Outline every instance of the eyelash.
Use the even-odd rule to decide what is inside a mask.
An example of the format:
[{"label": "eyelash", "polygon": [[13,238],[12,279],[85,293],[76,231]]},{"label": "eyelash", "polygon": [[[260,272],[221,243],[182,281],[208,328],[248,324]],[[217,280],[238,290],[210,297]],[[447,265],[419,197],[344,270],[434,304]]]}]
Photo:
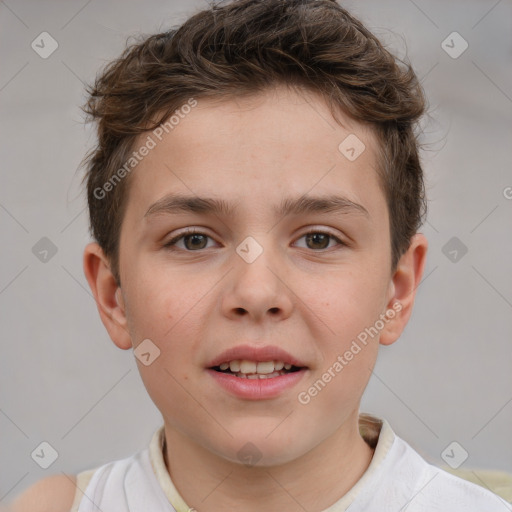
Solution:
[{"label": "eyelash", "polygon": [[[200,252],[205,249],[199,249],[196,251],[186,249],[176,248],[175,246],[178,241],[187,236],[196,235],[202,235],[208,238],[213,239],[210,236],[198,230],[191,229],[173,238],[164,244],[163,248],[170,250],[179,250],[187,252]],[[318,230],[311,230],[303,234],[298,238],[300,239],[308,235],[315,234],[322,234],[327,236],[333,239],[337,242],[339,246],[344,246],[348,245],[331,233],[326,231]],[[318,250],[310,249],[316,252],[323,252],[333,248],[326,248]]]}]

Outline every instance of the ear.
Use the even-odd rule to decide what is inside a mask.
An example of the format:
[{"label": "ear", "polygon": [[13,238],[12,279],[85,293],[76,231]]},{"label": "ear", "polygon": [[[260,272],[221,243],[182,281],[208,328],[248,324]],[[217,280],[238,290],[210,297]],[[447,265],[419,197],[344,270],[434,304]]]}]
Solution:
[{"label": "ear", "polygon": [[125,306],[121,288],[117,286],[114,276],[111,271],[108,259],[101,248],[97,243],[90,243],[85,247],[83,261],[84,272],[96,302],[101,319],[113,342],[120,348],[126,350],[132,348],[132,342],[127,327],[127,318],[125,312]]},{"label": "ear", "polygon": [[428,246],[428,242],[425,236],[421,233],[417,233],[412,237],[410,245],[407,251],[403,254],[398,263],[390,283],[389,290],[387,308],[387,315],[390,320],[386,323],[384,328],[381,332],[380,340],[380,344],[385,345],[389,345],[396,341],[402,333],[411,315],[417,288],[421,281],[425,265]]}]

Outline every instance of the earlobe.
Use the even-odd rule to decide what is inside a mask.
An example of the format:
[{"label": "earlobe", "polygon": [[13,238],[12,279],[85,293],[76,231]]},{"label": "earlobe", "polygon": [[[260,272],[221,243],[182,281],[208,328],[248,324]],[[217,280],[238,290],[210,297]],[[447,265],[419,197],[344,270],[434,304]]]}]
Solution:
[{"label": "earlobe", "polygon": [[96,302],[101,319],[113,342],[120,348],[125,350],[132,348],[131,339],[127,327],[127,318],[125,312],[125,305],[121,290],[117,285],[114,277],[110,269],[109,262],[100,246],[96,243],[90,243],[85,247],[83,260],[84,272]]},{"label": "earlobe", "polygon": [[390,284],[390,296],[387,307],[389,321],[386,323],[385,328],[381,331],[380,344],[385,345],[389,345],[396,341],[404,330],[411,315],[417,288],[421,281],[426,261],[426,257],[428,246],[428,242],[425,236],[421,233],[417,233],[412,237],[410,245],[407,251],[403,254],[398,263]]}]

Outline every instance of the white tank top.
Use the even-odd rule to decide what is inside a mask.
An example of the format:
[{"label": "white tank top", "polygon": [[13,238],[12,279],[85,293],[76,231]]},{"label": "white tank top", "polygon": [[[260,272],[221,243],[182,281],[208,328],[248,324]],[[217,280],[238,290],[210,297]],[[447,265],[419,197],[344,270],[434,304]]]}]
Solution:
[{"label": "white tank top", "polygon": [[[376,447],[371,463],[358,482],[338,501],[322,512],[330,512],[393,512],[401,510],[409,512],[512,512],[512,506],[496,495],[481,487],[450,474],[426,462],[408,443],[396,436],[387,422],[365,415],[360,415],[360,431],[366,442]],[[77,507],[71,511],[86,512],[191,512],[195,510],[187,505],[174,486],[163,460],[162,446],[165,435],[163,425],[153,436],[149,447],[127,458],[108,463],[86,474],[93,474]],[[77,484],[80,489],[81,478],[79,474]]]},{"label": "white tank top", "polygon": [[133,512],[137,511],[166,512],[178,512],[170,503],[154,473],[149,456],[149,449],[147,448],[132,456],[118,461],[111,462],[97,469],[94,473],[86,489],[77,512]]}]

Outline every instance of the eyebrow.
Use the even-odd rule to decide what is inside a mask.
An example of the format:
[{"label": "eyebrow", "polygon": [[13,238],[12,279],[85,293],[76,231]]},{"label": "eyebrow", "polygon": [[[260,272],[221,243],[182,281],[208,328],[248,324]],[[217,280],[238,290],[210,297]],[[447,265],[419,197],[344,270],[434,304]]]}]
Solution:
[{"label": "eyebrow", "polygon": [[[309,213],[328,213],[361,214],[369,218],[369,213],[365,207],[345,197],[336,195],[328,195],[326,196],[302,196],[298,198],[285,198],[273,211],[276,216],[298,215]],[[192,213],[213,214],[228,216],[234,216],[239,203],[231,204],[221,199],[170,194],[153,203],[146,212],[144,218],[162,214]]]}]

